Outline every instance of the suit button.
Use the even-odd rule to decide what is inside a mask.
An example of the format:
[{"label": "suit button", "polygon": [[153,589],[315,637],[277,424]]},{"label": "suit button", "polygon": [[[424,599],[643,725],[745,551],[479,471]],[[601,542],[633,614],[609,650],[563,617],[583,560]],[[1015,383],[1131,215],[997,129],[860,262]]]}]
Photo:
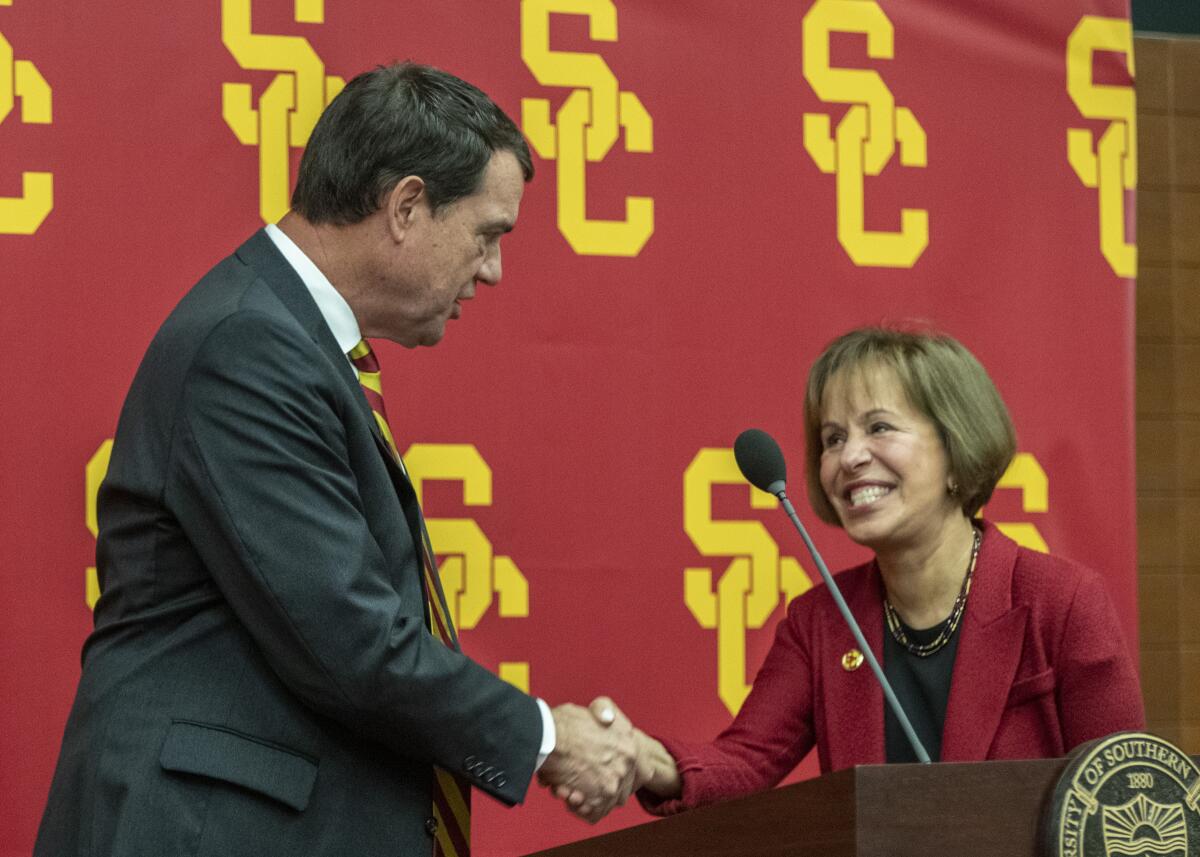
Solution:
[{"label": "suit button", "polygon": [[428,835],[435,836],[438,830],[438,822],[436,818],[431,816],[425,820],[425,829]]}]

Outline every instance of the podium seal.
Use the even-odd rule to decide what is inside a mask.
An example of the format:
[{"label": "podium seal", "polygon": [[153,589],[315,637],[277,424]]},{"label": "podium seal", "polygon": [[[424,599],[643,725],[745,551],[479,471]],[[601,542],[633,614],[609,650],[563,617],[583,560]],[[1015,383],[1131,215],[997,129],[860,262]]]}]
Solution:
[{"label": "podium seal", "polygon": [[1189,756],[1165,740],[1145,733],[1125,732],[1111,735],[1085,746],[1060,777],[1044,817],[1046,857],[1200,857],[1200,770]]}]

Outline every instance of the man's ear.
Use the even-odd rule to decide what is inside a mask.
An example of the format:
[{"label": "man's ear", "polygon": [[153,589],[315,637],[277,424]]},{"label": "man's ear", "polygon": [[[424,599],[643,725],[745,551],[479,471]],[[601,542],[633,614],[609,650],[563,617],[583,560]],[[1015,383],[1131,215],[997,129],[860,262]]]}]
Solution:
[{"label": "man's ear", "polygon": [[397,242],[402,241],[413,224],[422,207],[428,207],[425,183],[419,176],[411,175],[400,179],[388,194],[384,206],[387,216],[387,224],[390,235]]}]

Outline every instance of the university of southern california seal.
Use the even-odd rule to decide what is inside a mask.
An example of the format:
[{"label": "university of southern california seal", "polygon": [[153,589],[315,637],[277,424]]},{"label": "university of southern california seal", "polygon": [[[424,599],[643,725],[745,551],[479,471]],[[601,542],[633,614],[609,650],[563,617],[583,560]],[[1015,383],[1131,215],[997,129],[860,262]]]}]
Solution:
[{"label": "university of southern california seal", "polygon": [[1165,740],[1145,733],[1127,732],[1114,734],[1089,745],[1064,769],[1045,814],[1047,857],[1200,857],[1200,770],[1189,756]]}]

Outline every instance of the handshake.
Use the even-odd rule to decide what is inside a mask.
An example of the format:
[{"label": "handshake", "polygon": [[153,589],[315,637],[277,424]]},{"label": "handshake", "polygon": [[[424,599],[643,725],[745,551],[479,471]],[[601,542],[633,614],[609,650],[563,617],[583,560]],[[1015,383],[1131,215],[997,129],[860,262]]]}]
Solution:
[{"label": "handshake", "polygon": [[600,696],[586,708],[572,704],[559,705],[552,712],[557,734],[555,748],[538,772],[538,779],[576,815],[591,823],[599,821],[615,807],[623,805],[634,791],[645,788],[662,797],[672,797],[680,794],[680,780],[674,760],[661,743],[635,728],[610,699]]}]

